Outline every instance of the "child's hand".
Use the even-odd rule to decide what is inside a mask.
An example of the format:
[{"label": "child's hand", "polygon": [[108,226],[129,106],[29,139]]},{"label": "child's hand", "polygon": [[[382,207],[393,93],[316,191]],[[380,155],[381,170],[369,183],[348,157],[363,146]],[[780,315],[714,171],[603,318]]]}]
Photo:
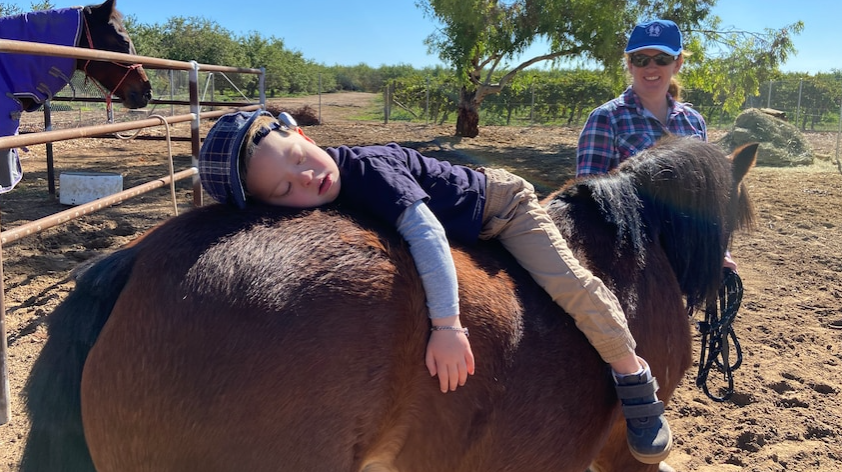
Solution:
[{"label": "child's hand", "polygon": [[729,252],[726,252],[724,259],[723,266],[724,267],[729,268],[735,272],[737,272],[737,265],[736,263],[732,258]]},{"label": "child's hand", "polygon": [[440,387],[442,392],[455,391],[458,386],[464,386],[467,380],[467,376],[474,374],[475,364],[468,337],[463,331],[451,330],[438,330],[431,333],[426,352],[426,364],[431,376],[439,376]]}]

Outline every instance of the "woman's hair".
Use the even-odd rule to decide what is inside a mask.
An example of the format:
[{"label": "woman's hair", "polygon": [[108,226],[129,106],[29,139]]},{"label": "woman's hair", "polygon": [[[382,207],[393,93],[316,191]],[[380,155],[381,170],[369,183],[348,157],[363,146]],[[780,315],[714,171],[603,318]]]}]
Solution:
[{"label": "woman's hair", "polygon": [[247,195],[248,191],[246,186],[248,167],[249,162],[257,146],[254,142],[254,136],[263,128],[279,120],[269,115],[261,115],[255,119],[248,129],[244,138],[244,143],[239,158],[239,162],[240,180]]},{"label": "woman's hair", "polygon": [[679,81],[676,77],[672,77],[668,88],[668,92],[672,97],[674,101],[679,102],[681,101],[681,86]]},{"label": "woman's hair", "polygon": [[[675,75],[671,79],[669,88],[668,89],[668,93],[672,96],[675,101],[680,102],[681,100],[681,86],[680,81]],[[691,51],[683,50],[679,55],[681,60],[683,61],[692,54]]]}]

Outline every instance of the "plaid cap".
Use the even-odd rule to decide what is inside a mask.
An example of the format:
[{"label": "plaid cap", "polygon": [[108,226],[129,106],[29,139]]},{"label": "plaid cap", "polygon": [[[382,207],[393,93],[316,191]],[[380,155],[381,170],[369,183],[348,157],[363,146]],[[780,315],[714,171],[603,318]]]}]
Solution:
[{"label": "plaid cap", "polygon": [[671,55],[677,56],[682,52],[683,48],[682,35],[677,25],[672,21],[659,19],[637,25],[632,32],[624,52],[631,53],[644,49],[655,49]]},{"label": "plaid cap", "polygon": [[206,192],[212,196],[216,201],[234,205],[241,209],[245,207],[245,193],[241,180],[239,168],[239,156],[244,145],[245,137],[252,123],[261,115],[274,116],[270,113],[263,110],[251,112],[238,112],[227,114],[219,118],[208,133],[201,147],[198,163],[199,174],[201,183]]}]

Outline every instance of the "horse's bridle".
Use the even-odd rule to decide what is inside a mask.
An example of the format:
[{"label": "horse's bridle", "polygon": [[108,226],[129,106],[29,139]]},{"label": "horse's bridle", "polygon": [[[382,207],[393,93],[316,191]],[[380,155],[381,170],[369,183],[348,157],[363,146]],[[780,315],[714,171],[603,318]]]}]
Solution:
[{"label": "horse's bridle", "polygon": [[[107,90],[96,80],[92,81],[100,90],[105,97],[108,109],[110,109],[112,104],[112,95],[121,85],[132,71],[142,67],[142,64],[137,63],[135,64],[127,65],[114,61],[106,61],[127,69],[123,76],[113,88],[113,91]],[[90,28],[87,19],[83,11],[82,15],[85,31],[90,49],[95,49]],[[87,71],[87,68],[91,61],[89,58],[85,63],[81,70],[85,74],[86,80],[90,77]]]},{"label": "horse's bridle", "polygon": [[[729,399],[734,392],[734,384],[733,371],[739,368],[742,362],[742,352],[740,344],[732,325],[740,306],[743,294],[742,282],[738,274],[730,268],[723,268],[723,281],[718,293],[718,299],[710,300],[705,311],[705,321],[697,323],[697,327],[702,335],[699,368],[696,380],[697,387],[701,388],[708,397],[717,402],[723,402]],[[715,365],[721,371],[727,385],[722,396],[718,396],[711,392],[708,386],[708,374]],[[729,358],[729,352],[732,347],[736,354],[736,360],[732,363]]]}]

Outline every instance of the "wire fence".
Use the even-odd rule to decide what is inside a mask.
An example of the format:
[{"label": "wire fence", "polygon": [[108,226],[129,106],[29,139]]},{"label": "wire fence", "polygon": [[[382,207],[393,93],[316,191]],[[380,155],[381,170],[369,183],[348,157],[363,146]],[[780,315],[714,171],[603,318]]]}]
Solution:
[{"label": "wire fence", "polygon": [[[506,87],[499,93],[487,96],[479,108],[480,126],[538,126],[543,125],[582,126],[591,110],[614,97],[616,92],[602,87],[573,84],[545,84],[538,83],[525,87]],[[740,111],[752,108],[762,108],[806,132],[832,132],[837,134],[836,159],[840,158],[840,143],[842,136],[842,77],[834,79],[772,81],[761,87],[759,95],[747,97]],[[458,85],[415,81],[396,80],[384,87],[384,120],[443,123],[455,122],[461,89]],[[709,94],[692,90],[685,90],[682,95],[684,100],[693,103],[693,107],[701,112],[710,129],[731,129],[738,113],[729,113],[719,104],[714,103]]]},{"label": "wire fence", "polygon": [[[502,92],[488,96],[484,99],[480,112],[482,125],[520,125],[551,124],[582,125],[592,109],[614,97],[614,92],[601,91],[600,95],[586,95],[569,92],[560,93],[547,86],[536,84],[527,89],[513,92],[505,87]],[[842,119],[842,80],[833,87],[829,87],[827,83],[817,84],[801,80],[797,81],[774,81],[762,86],[760,94],[748,97],[742,108],[770,108],[784,112],[783,117],[805,131],[836,131]],[[456,85],[429,85],[422,89],[401,88],[401,82],[396,82],[386,91],[392,104],[389,120],[423,120],[437,122],[445,122],[454,119],[460,95],[460,87]],[[684,90],[683,95],[692,102],[694,107],[702,112],[708,122],[714,126],[723,126],[733,123],[735,116],[726,112],[722,106],[700,98],[694,90]]]},{"label": "wire fence", "polygon": [[803,131],[833,131],[838,130],[842,121],[842,78],[838,82],[818,81],[801,79],[796,81],[771,81],[763,86],[759,95],[751,97],[747,101],[746,107],[762,108],[769,108],[785,112],[786,119]]}]

